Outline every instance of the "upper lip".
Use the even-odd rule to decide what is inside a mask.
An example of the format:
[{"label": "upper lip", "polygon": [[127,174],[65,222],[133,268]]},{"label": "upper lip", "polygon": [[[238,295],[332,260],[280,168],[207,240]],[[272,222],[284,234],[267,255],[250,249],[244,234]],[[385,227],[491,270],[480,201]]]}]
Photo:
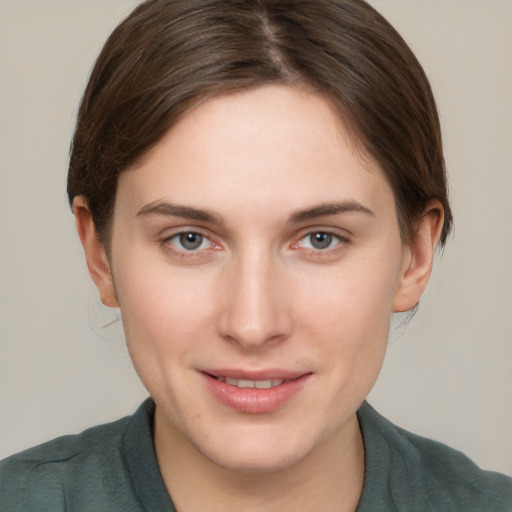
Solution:
[{"label": "upper lip", "polygon": [[203,373],[208,374],[214,377],[226,377],[234,379],[255,381],[276,380],[294,380],[312,372],[297,371],[281,369],[246,370],[242,369],[228,368],[219,369],[209,369],[201,370]]}]

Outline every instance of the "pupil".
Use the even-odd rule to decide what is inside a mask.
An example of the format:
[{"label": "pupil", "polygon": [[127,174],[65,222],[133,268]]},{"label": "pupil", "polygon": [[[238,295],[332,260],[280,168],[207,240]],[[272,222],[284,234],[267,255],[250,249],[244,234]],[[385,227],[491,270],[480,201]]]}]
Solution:
[{"label": "pupil", "polygon": [[203,239],[202,235],[195,233],[185,233],[180,235],[180,242],[183,247],[188,250],[193,250],[198,248],[201,244]]},{"label": "pupil", "polygon": [[328,233],[323,232],[319,232],[311,235],[310,240],[313,247],[317,249],[324,249],[330,246],[332,239],[332,235]]}]

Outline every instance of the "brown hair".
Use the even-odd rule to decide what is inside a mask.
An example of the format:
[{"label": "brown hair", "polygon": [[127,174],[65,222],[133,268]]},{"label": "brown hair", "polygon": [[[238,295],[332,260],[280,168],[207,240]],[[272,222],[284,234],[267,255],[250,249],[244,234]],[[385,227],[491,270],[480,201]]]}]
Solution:
[{"label": "brown hair", "polygon": [[417,223],[430,199],[437,199],[443,204],[445,217],[441,240],[444,245],[453,222],[449,204],[439,121],[432,91],[422,68],[404,40],[384,18],[363,0],[148,0],[140,5],[115,30],[107,41],[94,67],[80,107],[72,146],[68,179],[68,192],[70,203],[77,194],[86,196],[100,240],[108,245],[118,176],[147,152],[180,117],[200,102],[212,96],[275,83],[304,85],[323,95],[342,112],[344,122],[355,140],[379,163],[393,190],[403,239],[411,241]]}]

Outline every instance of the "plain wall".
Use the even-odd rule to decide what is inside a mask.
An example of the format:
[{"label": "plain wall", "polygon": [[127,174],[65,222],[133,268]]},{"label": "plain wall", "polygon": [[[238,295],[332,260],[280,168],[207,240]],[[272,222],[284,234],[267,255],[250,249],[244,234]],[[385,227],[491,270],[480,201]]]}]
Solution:
[{"label": "plain wall", "polygon": [[[132,0],[2,0],[0,8],[0,458],[63,433],[69,433],[131,413],[146,394],[132,368],[118,328],[102,329],[112,315],[102,310],[87,272],[65,194],[68,149],[78,102],[93,61],[113,26],[138,3]],[[413,322],[394,331],[380,380],[369,399],[380,412],[407,429],[442,441],[465,452],[481,466],[512,474],[512,151],[512,2],[505,0],[373,0],[373,4],[396,26],[417,54],[431,80],[442,118],[456,229],[443,256],[438,259],[431,284]]]}]

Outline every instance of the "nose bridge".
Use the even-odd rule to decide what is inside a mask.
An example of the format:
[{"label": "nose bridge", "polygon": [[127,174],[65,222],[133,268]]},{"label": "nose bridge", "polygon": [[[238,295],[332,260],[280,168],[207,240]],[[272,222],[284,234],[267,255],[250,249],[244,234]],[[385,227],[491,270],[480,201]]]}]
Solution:
[{"label": "nose bridge", "polygon": [[282,271],[276,257],[271,251],[253,247],[248,247],[234,257],[226,276],[228,286],[227,298],[220,316],[220,327],[222,335],[235,341],[245,348],[256,348],[272,340],[276,341],[287,336],[291,328],[291,319],[284,290],[279,290],[281,280],[280,275]]}]

